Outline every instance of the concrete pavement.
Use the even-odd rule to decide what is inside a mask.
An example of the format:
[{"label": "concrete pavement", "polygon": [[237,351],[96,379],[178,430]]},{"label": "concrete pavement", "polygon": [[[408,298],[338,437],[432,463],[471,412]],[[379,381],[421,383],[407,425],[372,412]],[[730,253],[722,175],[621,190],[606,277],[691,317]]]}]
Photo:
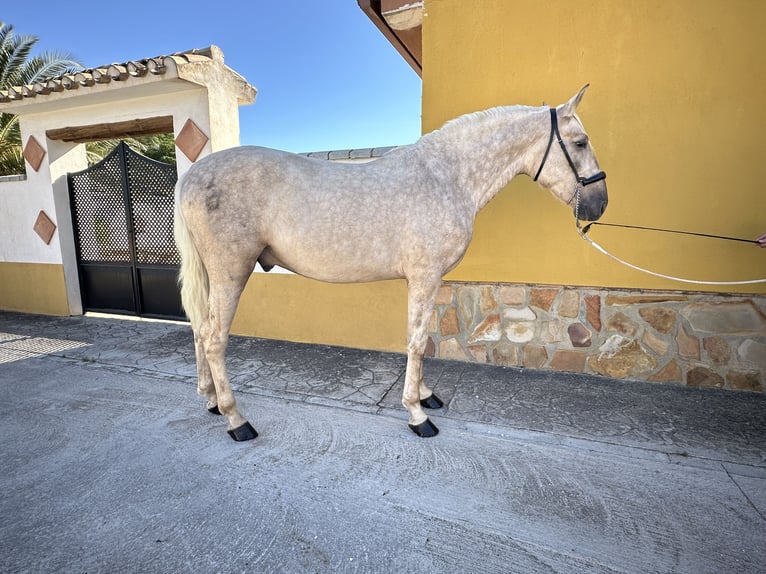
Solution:
[{"label": "concrete pavement", "polygon": [[224,419],[206,413],[203,400],[196,396],[192,340],[188,325],[87,316],[59,318],[0,312],[0,461],[0,572],[9,572],[509,572],[528,573],[559,572],[766,572],[766,397],[759,394],[619,382],[605,378],[429,360],[425,376],[447,406],[431,416],[442,432],[434,439],[419,439],[407,429],[405,412],[399,404],[405,361],[402,355],[233,337],[228,352],[230,375],[241,405],[260,435],[253,443],[235,443],[226,436]]}]

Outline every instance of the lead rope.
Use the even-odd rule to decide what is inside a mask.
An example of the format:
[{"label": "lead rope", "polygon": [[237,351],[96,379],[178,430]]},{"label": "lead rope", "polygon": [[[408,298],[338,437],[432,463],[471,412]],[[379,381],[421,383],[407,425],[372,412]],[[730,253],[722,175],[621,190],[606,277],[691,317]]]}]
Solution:
[{"label": "lead rope", "polygon": [[687,283],[705,285],[742,285],[766,283],[766,278],[740,281],[705,281],[681,278],[659,273],[634,265],[621,259],[610,253],[596,242],[589,238],[587,234],[590,224],[581,229],[579,215],[580,192],[581,187],[578,183],[575,192],[575,215],[578,234],[600,252],[617,262],[628,267],[660,278]]}]

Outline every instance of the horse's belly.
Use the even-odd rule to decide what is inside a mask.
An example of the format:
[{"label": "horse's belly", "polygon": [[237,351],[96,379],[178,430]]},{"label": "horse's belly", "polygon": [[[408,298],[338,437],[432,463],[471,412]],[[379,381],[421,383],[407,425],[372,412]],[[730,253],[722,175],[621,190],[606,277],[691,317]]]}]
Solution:
[{"label": "horse's belly", "polygon": [[264,268],[278,266],[303,276],[320,281],[339,283],[348,283],[367,282],[399,278],[403,277],[399,266],[393,261],[389,261],[387,257],[370,254],[361,257],[356,254],[340,253],[332,249],[323,250],[312,255],[304,254],[299,252],[288,255],[280,253],[269,247],[259,256],[259,261]]}]

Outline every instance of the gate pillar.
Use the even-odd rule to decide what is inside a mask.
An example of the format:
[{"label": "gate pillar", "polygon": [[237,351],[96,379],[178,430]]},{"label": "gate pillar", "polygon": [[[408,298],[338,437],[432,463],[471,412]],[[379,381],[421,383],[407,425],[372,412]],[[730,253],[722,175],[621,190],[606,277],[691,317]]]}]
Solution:
[{"label": "gate pillar", "polygon": [[87,167],[87,160],[84,146],[79,144],[45,139],[50,160],[50,170],[51,184],[54,207],[54,214],[58,227],[59,242],[66,292],[66,299],[70,315],[81,315],[83,311],[82,301],[79,281],[70,204],[67,183],[67,173],[73,171],[79,171]]}]

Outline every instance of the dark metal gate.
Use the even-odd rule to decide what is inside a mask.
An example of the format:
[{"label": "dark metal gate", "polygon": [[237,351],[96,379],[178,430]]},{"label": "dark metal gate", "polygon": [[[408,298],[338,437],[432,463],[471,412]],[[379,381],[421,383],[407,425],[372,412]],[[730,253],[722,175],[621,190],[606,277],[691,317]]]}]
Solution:
[{"label": "dark metal gate", "polygon": [[175,166],[155,161],[138,154],[121,141],[113,151],[100,162],[84,171],[68,174],[68,183],[73,219],[82,304],[85,310],[164,318],[184,318],[176,280],[180,261],[173,237],[173,216],[174,188],[177,177]]}]

